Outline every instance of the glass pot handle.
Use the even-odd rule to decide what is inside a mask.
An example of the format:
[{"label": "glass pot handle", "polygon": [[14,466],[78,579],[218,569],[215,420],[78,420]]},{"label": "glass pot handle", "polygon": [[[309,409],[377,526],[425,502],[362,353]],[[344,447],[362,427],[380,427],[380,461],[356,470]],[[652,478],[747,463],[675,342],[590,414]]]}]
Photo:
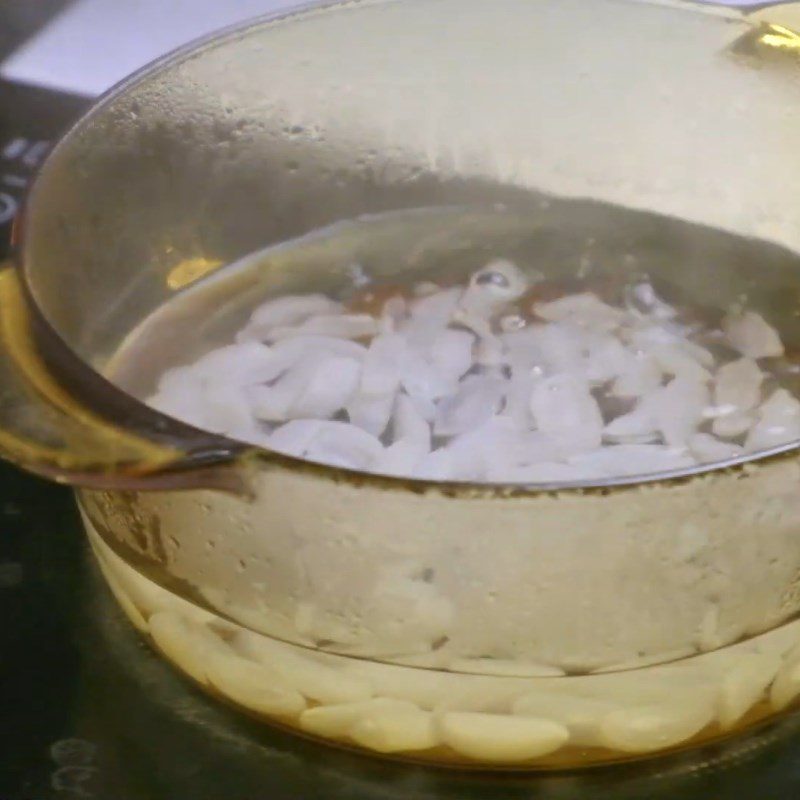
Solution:
[{"label": "glass pot handle", "polygon": [[0,456],[29,471],[60,483],[94,489],[159,490],[204,488],[238,492],[245,492],[244,468],[253,449],[176,424],[179,434],[151,438],[118,425],[89,408],[64,387],[51,373],[38,350],[32,328],[32,318],[17,271],[11,264],[0,262]]}]

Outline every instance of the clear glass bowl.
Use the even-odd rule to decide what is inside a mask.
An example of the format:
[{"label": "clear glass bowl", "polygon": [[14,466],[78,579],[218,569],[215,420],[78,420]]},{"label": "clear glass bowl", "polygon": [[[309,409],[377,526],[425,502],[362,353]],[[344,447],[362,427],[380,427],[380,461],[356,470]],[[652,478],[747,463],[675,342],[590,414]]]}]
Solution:
[{"label": "clear glass bowl", "polygon": [[[800,51],[789,27],[717,7],[636,0],[390,0],[315,7],[220,35],[159,62],[106,96],[55,149],[34,186],[18,236],[19,268],[0,272],[0,449],[28,469],[76,485],[89,537],[110,586],[132,621],[177,668],[213,693],[255,715],[316,737],[394,757],[485,768],[566,768],[633,758],[724,736],[791,709],[800,690],[800,509],[796,444],[709,469],[589,485],[532,487],[441,484],[377,477],[307,463],[194,430],[142,405],[148,374],[217,333],[230,285],[209,291],[205,316],[165,315],[164,304],[222,265],[274,245],[236,279],[236,297],[256,297],[300,284],[326,290],[356,258],[384,278],[519,246],[549,273],[569,277],[591,264],[664,278],[701,305],[722,307],[743,296],[779,327],[791,353],[800,341],[797,316],[800,231],[795,175],[800,174]],[[335,249],[306,238],[301,258],[279,244],[340,220],[410,209],[399,228],[374,217],[369,237],[339,237]],[[126,374],[113,359],[132,346],[149,358],[147,371]],[[142,322],[155,319],[157,334],[141,339]]]}]

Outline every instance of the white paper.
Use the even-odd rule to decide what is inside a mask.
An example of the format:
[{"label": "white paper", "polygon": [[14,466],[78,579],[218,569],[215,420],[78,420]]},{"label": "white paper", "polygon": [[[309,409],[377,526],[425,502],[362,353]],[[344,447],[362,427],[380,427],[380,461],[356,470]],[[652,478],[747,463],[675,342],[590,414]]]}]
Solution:
[{"label": "white paper", "polygon": [[128,75],[154,59],[185,43],[223,27],[260,15],[299,5],[298,0],[79,0],[49,22],[45,28],[23,45],[0,66],[0,77],[7,80],[90,96],[100,94]]}]

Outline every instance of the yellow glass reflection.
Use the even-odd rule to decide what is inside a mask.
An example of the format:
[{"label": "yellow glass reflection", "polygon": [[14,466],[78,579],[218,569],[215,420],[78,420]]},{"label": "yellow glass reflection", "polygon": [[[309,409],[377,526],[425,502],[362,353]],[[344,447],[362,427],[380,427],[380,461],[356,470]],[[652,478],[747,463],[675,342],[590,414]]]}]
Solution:
[{"label": "yellow glass reflection", "polygon": [[216,259],[208,259],[203,256],[185,259],[169,271],[166,280],[167,286],[174,291],[185,287],[191,284],[220,267],[223,262]]},{"label": "yellow glass reflection", "polygon": [[784,26],[775,24],[767,24],[767,29],[759,38],[759,43],[769,47],[785,50],[792,50],[800,52],[800,34]]}]

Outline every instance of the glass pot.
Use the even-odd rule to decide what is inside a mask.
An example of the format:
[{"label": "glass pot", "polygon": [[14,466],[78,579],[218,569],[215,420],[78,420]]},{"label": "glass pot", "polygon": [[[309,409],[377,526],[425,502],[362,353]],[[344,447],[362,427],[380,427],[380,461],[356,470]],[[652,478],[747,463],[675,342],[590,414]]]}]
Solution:
[{"label": "glass pot", "polygon": [[[236,293],[279,291],[288,279],[328,287],[357,259],[387,280],[456,253],[464,259],[517,242],[556,275],[573,275],[589,261],[666,278],[699,303],[720,306],[742,297],[777,324],[790,351],[799,346],[800,256],[800,39],[778,7],[752,15],[716,6],[633,0],[376,0],[316,6],[220,34],[151,65],[103,98],[55,148],[34,185],[16,237],[18,262],[0,273],[0,451],[26,469],[75,486],[90,540],[109,585],[133,623],[169,661],[208,691],[263,718],[345,746],[437,763],[510,768],[574,767],[650,754],[730,734],[792,709],[800,692],[800,472],[796,444],[708,469],[590,484],[524,487],[433,483],[375,476],[312,464],[193,429],[144,406],[139,399],[161,364],[205,340],[232,284],[212,281],[216,268],[263,249],[237,273]],[[368,237],[340,236],[332,249],[311,235],[290,260],[279,243],[363,214],[370,216]],[[163,312],[164,303],[204,278],[207,288],[201,316]],[[142,372],[115,368],[115,354],[132,343],[146,356]],[[133,336],[144,319],[157,320],[146,340]]]}]

